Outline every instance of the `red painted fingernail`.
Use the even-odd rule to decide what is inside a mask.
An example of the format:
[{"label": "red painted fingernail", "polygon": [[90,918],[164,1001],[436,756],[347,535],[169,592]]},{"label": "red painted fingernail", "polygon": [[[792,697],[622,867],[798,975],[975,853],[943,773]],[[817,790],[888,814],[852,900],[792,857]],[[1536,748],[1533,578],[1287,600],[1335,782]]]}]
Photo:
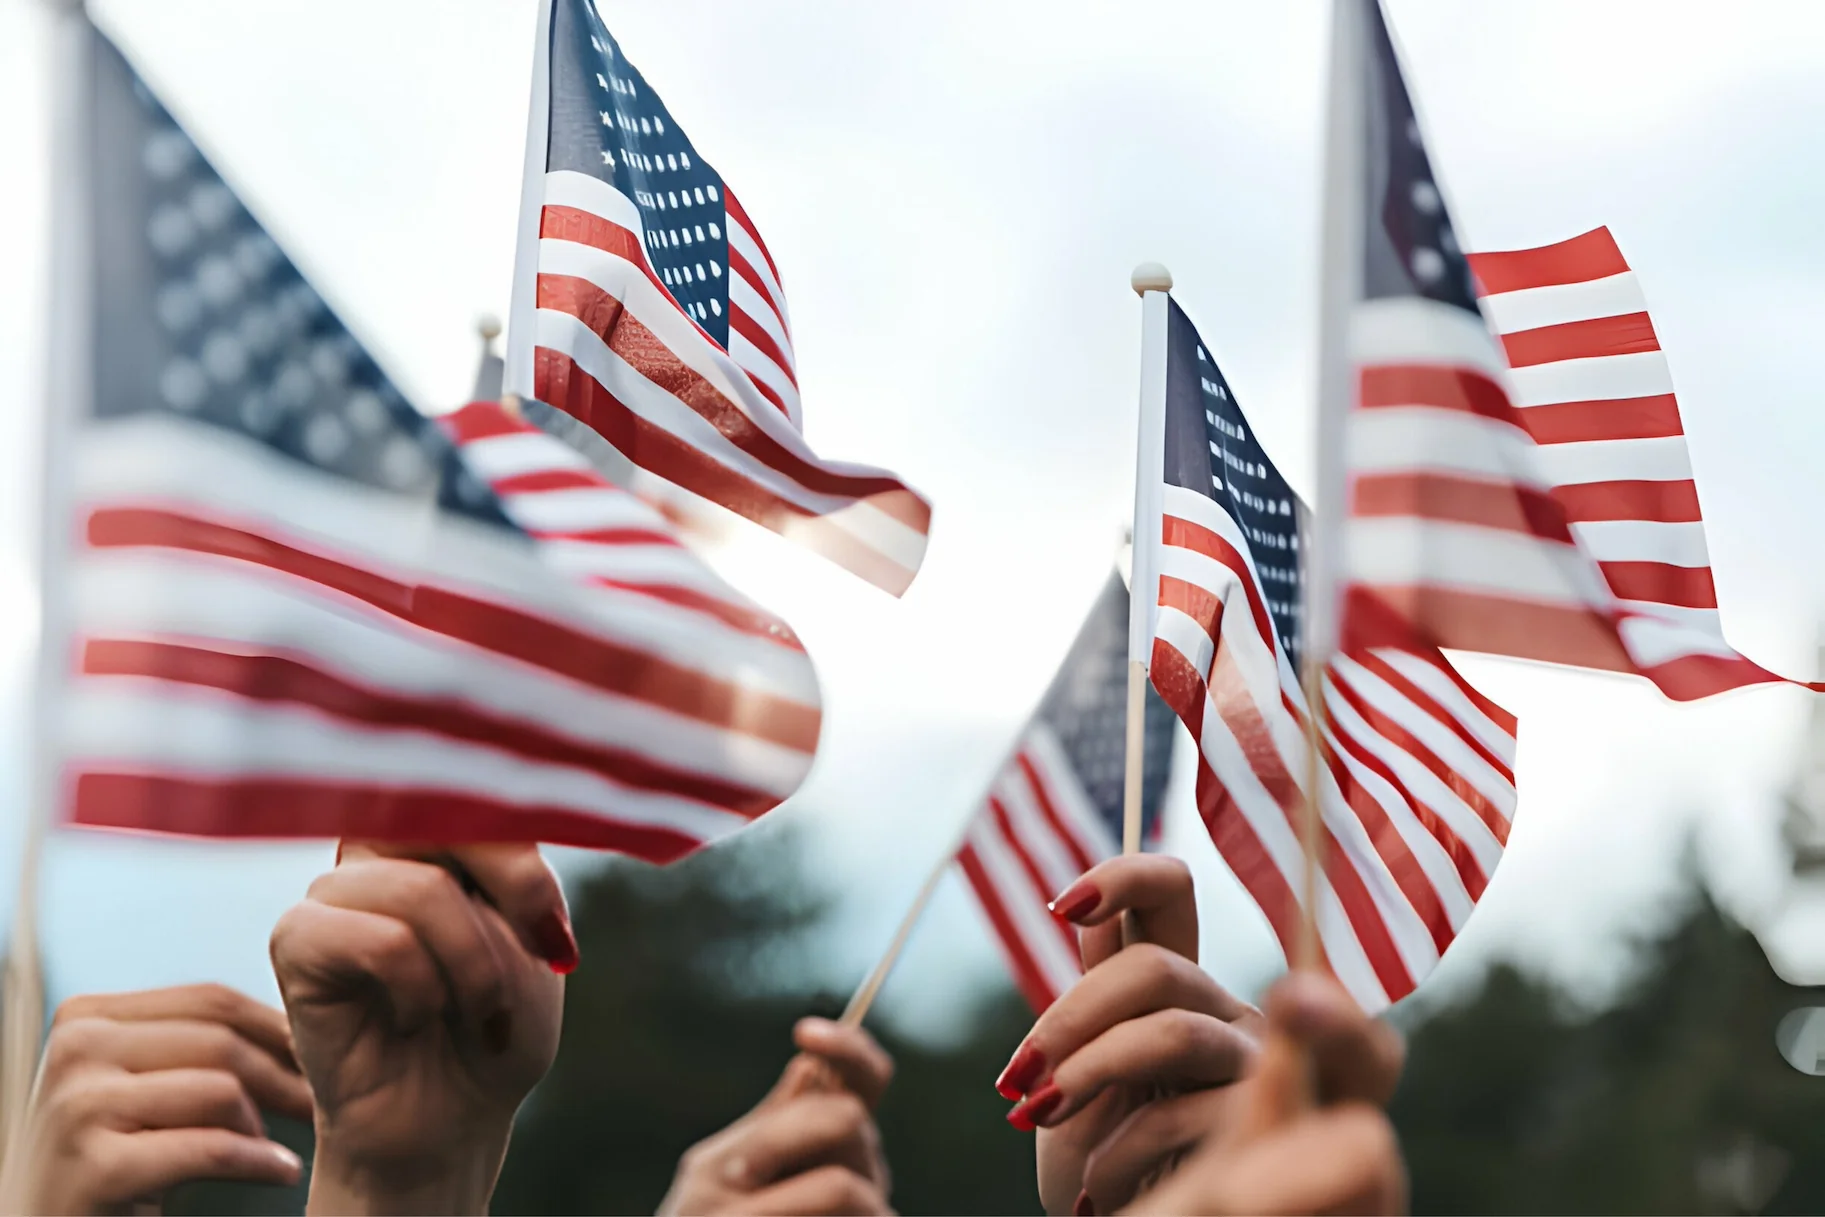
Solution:
[{"label": "red painted fingernail", "polygon": [[1023,1042],[995,1083],[996,1090],[1002,1097],[1011,1101],[1021,1099],[1045,1071],[1046,1063],[1043,1053],[1029,1042]]},{"label": "red painted fingernail", "polygon": [[1007,1121],[1016,1129],[1023,1132],[1034,1132],[1036,1127],[1026,1115],[1024,1111],[1024,1104],[1018,1104],[1007,1113]]},{"label": "red painted fingernail", "polygon": [[1095,884],[1080,880],[1058,896],[1048,907],[1057,916],[1067,921],[1078,921],[1101,903],[1102,895]]},{"label": "red painted fingernail", "polygon": [[546,913],[533,927],[532,933],[539,955],[546,960],[554,972],[564,976],[575,970],[580,960],[577,945],[570,925],[560,913],[554,911]]},{"label": "red painted fingernail", "polygon": [[1074,1217],[1095,1217],[1095,1208],[1093,1202],[1087,1191],[1081,1191],[1073,1207]]},{"label": "red painted fingernail", "polygon": [[1055,1083],[1049,1081],[1029,1094],[1010,1114],[1009,1118],[1012,1123],[1016,1112],[1020,1114],[1024,1123],[1030,1127],[1042,1126],[1054,1110],[1062,1103],[1064,1096]]}]

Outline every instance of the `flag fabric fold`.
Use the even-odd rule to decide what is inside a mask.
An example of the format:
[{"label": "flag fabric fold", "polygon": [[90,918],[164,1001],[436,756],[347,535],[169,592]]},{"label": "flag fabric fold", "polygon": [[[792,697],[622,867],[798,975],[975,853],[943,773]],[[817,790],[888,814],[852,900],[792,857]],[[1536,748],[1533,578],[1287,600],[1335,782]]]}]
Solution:
[{"label": "flag fabric fold", "polygon": [[[1119,575],[1111,574],[1040,705],[972,821],[956,859],[996,933],[1017,986],[1038,1013],[1044,1010],[1082,974],[1074,929],[1048,911],[1048,902],[1090,867],[1120,852],[1123,801],[1129,594]],[[1142,807],[1144,849],[1158,842],[1161,806],[1169,776],[1175,730],[1170,710],[1150,691],[1145,704]]]},{"label": "flag fabric fold", "polygon": [[[1208,348],[1176,302],[1167,301],[1162,515],[1152,525],[1157,542],[1158,607],[1150,669],[1151,684],[1188,728],[1198,749],[1196,806],[1220,854],[1262,912],[1291,960],[1299,936],[1307,705],[1300,678],[1307,510],[1267,456]],[[1347,645],[1325,667],[1319,783],[1320,861],[1315,921],[1324,960],[1365,1009],[1378,1010],[1406,995],[1429,973],[1465,923],[1501,860],[1515,808],[1516,719],[1469,685],[1434,646]]]},{"label": "flag fabric fold", "polygon": [[604,480],[568,447],[490,401],[432,420],[413,409],[104,36],[91,30],[87,224],[96,307],[83,341],[93,401],[57,403],[74,415],[60,511],[75,522],[69,548],[49,571],[70,606],[71,643],[58,690],[61,804],[74,822],[114,828],[225,836],[346,836],[424,840],[536,840],[608,848],[663,862],[741,826],[787,797],[808,770],[820,728],[820,696],[810,660],[790,630],[728,588],[681,546],[655,511]]},{"label": "flag fabric fold", "polygon": [[1366,3],[1362,289],[1349,325],[1357,395],[1348,422],[1345,627],[1358,642],[1404,645],[1414,641],[1644,676],[1677,701],[1782,679],[1737,653],[1723,637],[1700,507],[1670,374],[1641,287],[1606,228],[1539,249],[1465,256],[1453,229],[1379,4]]},{"label": "flag fabric fold", "polygon": [[526,225],[536,224],[536,243],[524,231],[508,351],[508,390],[529,398],[526,416],[568,441],[613,477],[634,487],[652,478],[776,531],[896,595],[905,591],[922,562],[930,523],[930,504],[890,472],[821,458],[805,442],[791,324],[777,266],[748,211],[687,137],[640,72],[628,62],[589,0],[550,0],[530,137],[535,143],[525,186]]}]

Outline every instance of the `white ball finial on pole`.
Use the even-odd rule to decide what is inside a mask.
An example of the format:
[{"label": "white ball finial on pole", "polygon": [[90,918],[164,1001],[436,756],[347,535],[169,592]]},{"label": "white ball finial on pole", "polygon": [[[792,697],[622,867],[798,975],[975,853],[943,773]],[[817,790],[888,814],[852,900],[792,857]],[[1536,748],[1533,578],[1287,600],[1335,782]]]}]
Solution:
[{"label": "white ball finial on pole", "polygon": [[499,319],[491,314],[485,314],[477,319],[477,332],[485,343],[492,343],[502,333],[502,325]]},{"label": "white ball finial on pole", "polygon": [[1155,262],[1145,262],[1135,268],[1131,276],[1131,286],[1138,296],[1151,291],[1170,292],[1173,282],[1171,274],[1162,264]]}]

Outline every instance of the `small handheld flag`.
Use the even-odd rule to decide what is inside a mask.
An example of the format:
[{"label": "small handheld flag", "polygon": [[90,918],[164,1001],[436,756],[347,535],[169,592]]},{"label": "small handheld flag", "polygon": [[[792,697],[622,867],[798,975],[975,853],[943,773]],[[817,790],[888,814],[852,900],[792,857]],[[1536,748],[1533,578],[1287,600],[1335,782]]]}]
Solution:
[{"label": "small handheld flag", "polygon": [[650,477],[779,532],[896,595],[907,589],[922,560],[930,524],[930,504],[889,472],[818,457],[804,440],[793,338],[778,269],[752,218],[720,175],[706,162],[640,72],[626,59],[590,0],[545,0],[541,13],[506,375],[507,391],[527,398],[527,417],[569,442],[617,480],[633,486]]},{"label": "small handheld flag", "polygon": [[71,395],[53,403],[65,450],[52,454],[50,522],[73,533],[47,560],[47,613],[70,630],[48,653],[46,699],[56,704],[57,802],[78,824],[207,835],[540,840],[609,848],[664,862],[744,824],[790,794],[808,770],[821,725],[818,686],[808,657],[789,629],[724,585],[682,548],[653,510],[607,483],[566,446],[487,401],[433,421],[412,408],[107,39],[84,22],[82,162],[92,182],[68,211],[85,254],[60,272],[94,288],[92,310],[66,327]]}]

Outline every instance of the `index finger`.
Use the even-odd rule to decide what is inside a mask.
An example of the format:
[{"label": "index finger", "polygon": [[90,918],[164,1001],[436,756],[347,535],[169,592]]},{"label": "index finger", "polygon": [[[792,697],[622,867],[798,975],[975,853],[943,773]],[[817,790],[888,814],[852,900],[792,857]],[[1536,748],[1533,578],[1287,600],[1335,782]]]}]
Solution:
[{"label": "index finger", "polygon": [[1122,949],[1120,914],[1131,911],[1139,941],[1153,942],[1194,962],[1198,959],[1199,931],[1194,887],[1189,869],[1181,860],[1162,855],[1138,854],[1113,857],[1092,868],[1051,902],[1055,914],[1083,928],[1081,947],[1086,972]]},{"label": "index finger", "polygon": [[222,984],[204,983],[125,993],[77,996],[62,1002],[55,1017],[58,1022],[87,1018],[99,1018],[122,1022],[141,1022],[175,1020],[210,1022],[225,1025],[293,1071],[298,1070],[286,1014]]},{"label": "index finger", "polygon": [[445,867],[499,910],[524,948],[561,974],[572,972],[580,959],[562,890],[556,876],[533,843],[419,844],[388,842],[346,842],[339,854],[339,861],[350,861],[369,856],[430,862]]}]

